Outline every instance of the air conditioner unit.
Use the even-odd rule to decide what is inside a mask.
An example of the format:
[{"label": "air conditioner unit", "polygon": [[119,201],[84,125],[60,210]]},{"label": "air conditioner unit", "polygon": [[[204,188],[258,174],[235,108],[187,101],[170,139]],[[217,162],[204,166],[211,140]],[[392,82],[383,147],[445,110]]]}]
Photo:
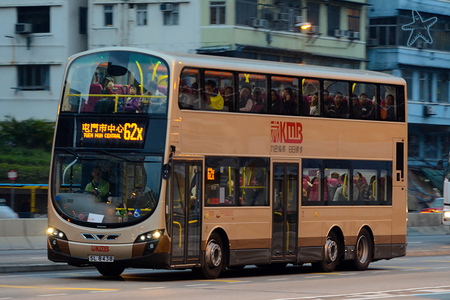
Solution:
[{"label": "air conditioner unit", "polygon": [[289,15],[286,13],[275,13],[273,17],[273,21],[289,21]]},{"label": "air conditioner unit", "polygon": [[319,33],[319,26],[315,25],[313,26],[312,26],[308,29],[307,30],[307,34],[310,35],[318,35]]},{"label": "air conditioner unit", "polygon": [[252,22],[252,27],[257,28],[266,28],[268,24],[267,20],[263,19],[253,19]]},{"label": "air conditioner unit", "polygon": [[350,39],[355,40],[359,40],[360,38],[360,32],[350,31],[349,30],[348,37]]},{"label": "air conditioner unit", "polygon": [[339,38],[343,36],[342,34],[342,30],[338,29],[335,29],[334,32],[334,37],[335,37]]},{"label": "air conditioner unit", "polygon": [[21,34],[25,34],[32,33],[32,24],[28,23],[19,23],[15,24],[15,33]]},{"label": "air conditioner unit", "polygon": [[378,43],[378,39],[373,38],[369,38],[366,43],[367,46],[378,46],[379,42]]},{"label": "air conditioner unit", "polygon": [[423,49],[425,46],[425,42],[421,40],[420,40],[416,42],[416,47],[419,49]]},{"label": "air conditioner unit", "polygon": [[425,105],[424,108],[424,115],[427,116],[434,115],[436,114],[435,109],[436,108],[432,105]]},{"label": "air conditioner unit", "polygon": [[160,6],[160,10],[163,12],[169,12],[173,11],[173,5],[171,4],[161,4]]}]

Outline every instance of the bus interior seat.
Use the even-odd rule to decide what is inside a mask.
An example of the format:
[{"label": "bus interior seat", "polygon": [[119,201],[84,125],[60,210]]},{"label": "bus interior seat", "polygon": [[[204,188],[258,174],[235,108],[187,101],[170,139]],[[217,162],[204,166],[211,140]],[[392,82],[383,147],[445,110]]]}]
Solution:
[{"label": "bus interior seat", "polygon": [[[102,97],[94,96],[89,96],[87,101],[85,100],[83,101],[81,109],[82,112],[93,112],[96,104]],[[97,95],[102,94],[102,88],[101,84],[91,84],[90,87],[89,91],[89,95]]]}]

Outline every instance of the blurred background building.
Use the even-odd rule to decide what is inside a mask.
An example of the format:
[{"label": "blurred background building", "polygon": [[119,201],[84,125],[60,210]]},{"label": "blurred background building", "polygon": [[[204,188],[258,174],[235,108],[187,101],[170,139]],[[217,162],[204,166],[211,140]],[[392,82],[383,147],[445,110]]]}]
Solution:
[{"label": "blurred background building", "polygon": [[285,62],[381,71],[405,78],[408,84],[409,164],[413,181],[428,183],[423,187],[417,185],[411,188],[425,189],[425,195],[435,193],[442,185],[442,171],[435,168],[437,161],[449,151],[450,135],[450,0],[216,0],[69,0],[1,0],[0,5],[0,18],[2,22],[0,29],[0,98],[0,120],[9,114],[20,121],[29,118],[55,120],[65,63],[68,56],[80,51],[108,46],[130,46],[165,51],[227,56]]}]

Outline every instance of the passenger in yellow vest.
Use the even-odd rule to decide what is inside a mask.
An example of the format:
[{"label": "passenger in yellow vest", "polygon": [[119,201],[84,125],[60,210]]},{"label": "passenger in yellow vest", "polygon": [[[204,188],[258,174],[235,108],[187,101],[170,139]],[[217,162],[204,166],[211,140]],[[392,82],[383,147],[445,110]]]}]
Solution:
[{"label": "passenger in yellow vest", "polygon": [[214,110],[222,110],[224,105],[224,100],[216,86],[216,82],[212,80],[207,80],[205,85],[206,95],[206,101],[209,107],[210,108]]}]

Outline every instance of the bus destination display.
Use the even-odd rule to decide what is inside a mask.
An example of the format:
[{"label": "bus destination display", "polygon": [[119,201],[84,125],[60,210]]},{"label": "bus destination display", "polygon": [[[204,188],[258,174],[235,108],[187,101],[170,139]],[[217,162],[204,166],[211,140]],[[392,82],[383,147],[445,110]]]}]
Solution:
[{"label": "bus destination display", "polygon": [[146,122],[139,120],[133,120],[127,119],[123,120],[104,120],[84,119],[78,125],[78,137],[79,145],[83,147],[100,147],[123,148],[141,148],[144,146],[146,130]]}]

